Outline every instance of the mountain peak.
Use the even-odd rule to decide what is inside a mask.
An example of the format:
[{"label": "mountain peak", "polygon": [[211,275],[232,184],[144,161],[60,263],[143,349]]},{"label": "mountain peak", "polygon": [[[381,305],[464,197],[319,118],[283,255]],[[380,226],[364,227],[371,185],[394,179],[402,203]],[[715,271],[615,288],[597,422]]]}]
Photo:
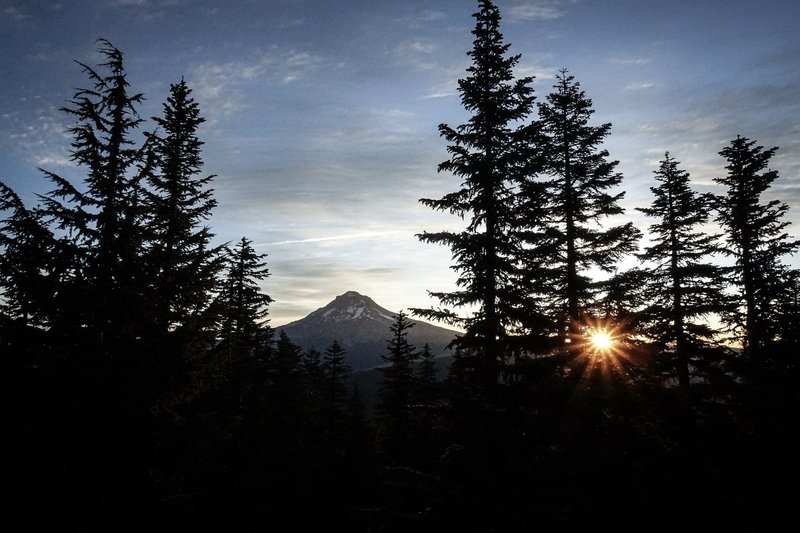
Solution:
[{"label": "mountain peak", "polygon": [[329,305],[339,302],[361,301],[375,305],[372,299],[359,293],[355,291],[348,291],[336,297]]},{"label": "mountain peak", "polygon": [[351,320],[365,319],[380,320],[392,320],[393,313],[379,306],[370,298],[355,291],[348,291],[341,295],[337,296],[334,300],[324,307],[317,310],[312,315],[326,322],[339,322]]},{"label": "mountain peak", "polygon": [[[324,306],[311,313],[304,318],[276,329],[286,332],[292,340],[305,349],[315,348],[323,352],[335,339],[347,350],[347,362],[355,371],[374,367],[383,363],[382,357],[386,352],[387,343],[391,336],[391,329],[397,314],[378,305],[369,297],[354,291],[346,291]],[[445,347],[455,338],[456,332],[426,323],[410,320],[416,326],[409,330],[409,341],[419,349],[428,342],[434,354],[439,355],[445,353]]]}]

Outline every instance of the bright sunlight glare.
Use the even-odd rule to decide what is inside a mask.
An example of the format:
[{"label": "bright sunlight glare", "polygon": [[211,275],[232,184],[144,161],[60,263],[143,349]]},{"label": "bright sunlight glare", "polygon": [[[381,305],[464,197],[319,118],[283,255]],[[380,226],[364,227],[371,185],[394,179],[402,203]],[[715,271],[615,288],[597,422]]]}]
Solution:
[{"label": "bright sunlight glare", "polygon": [[600,350],[609,350],[613,344],[613,340],[610,334],[607,331],[602,330],[592,333],[591,338],[591,343],[595,349]]}]

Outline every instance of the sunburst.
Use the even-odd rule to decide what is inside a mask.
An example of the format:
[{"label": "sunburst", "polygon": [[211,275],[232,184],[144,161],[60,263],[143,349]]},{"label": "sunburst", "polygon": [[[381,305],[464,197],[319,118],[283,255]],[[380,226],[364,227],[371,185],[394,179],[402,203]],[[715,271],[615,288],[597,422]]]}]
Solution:
[{"label": "sunburst", "polygon": [[615,341],[612,335],[608,330],[600,329],[601,330],[596,330],[590,334],[589,341],[594,349],[601,352],[613,349]]}]

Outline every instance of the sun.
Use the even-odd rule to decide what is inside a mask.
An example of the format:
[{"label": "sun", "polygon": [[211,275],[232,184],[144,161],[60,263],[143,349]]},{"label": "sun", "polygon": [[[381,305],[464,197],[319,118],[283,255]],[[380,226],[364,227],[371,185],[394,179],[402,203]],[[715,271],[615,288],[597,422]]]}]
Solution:
[{"label": "sun", "polygon": [[608,331],[604,330],[597,330],[592,332],[590,336],[590,341],[592,346],[595,350],[602,351],[607,351],[613,348],[614,341],[611,335]]}]

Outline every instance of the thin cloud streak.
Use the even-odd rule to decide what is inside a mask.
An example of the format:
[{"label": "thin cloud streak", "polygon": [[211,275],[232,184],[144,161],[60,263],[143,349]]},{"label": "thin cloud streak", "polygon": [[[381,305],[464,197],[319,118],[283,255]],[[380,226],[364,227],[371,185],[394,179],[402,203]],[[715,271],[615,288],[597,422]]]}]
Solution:
[{"label": "thin cloud streak", "polygon": [[641,66],[649,64],[652,61],[648,58],[612,58],[609,63],[620,65],[624,65]]},{"label": "thin cloud streak", "polygon": [[351,234],[346,234],[333,236],[279,241],[275,242],[258,244],[254,247],[280,246],[285,245],[324,242],[361,239],[385,236],[390,235],[396,235],[405,232],[398,230],[391,230],[393,231],[370,232]]},{"label": "thin cloud streak", "polygon": [[567,12],[552,2],[543,2],[529,1],[511,6],[509,10],[509,19],[513,21],[545,21],[557,19],[563,17]]}]

